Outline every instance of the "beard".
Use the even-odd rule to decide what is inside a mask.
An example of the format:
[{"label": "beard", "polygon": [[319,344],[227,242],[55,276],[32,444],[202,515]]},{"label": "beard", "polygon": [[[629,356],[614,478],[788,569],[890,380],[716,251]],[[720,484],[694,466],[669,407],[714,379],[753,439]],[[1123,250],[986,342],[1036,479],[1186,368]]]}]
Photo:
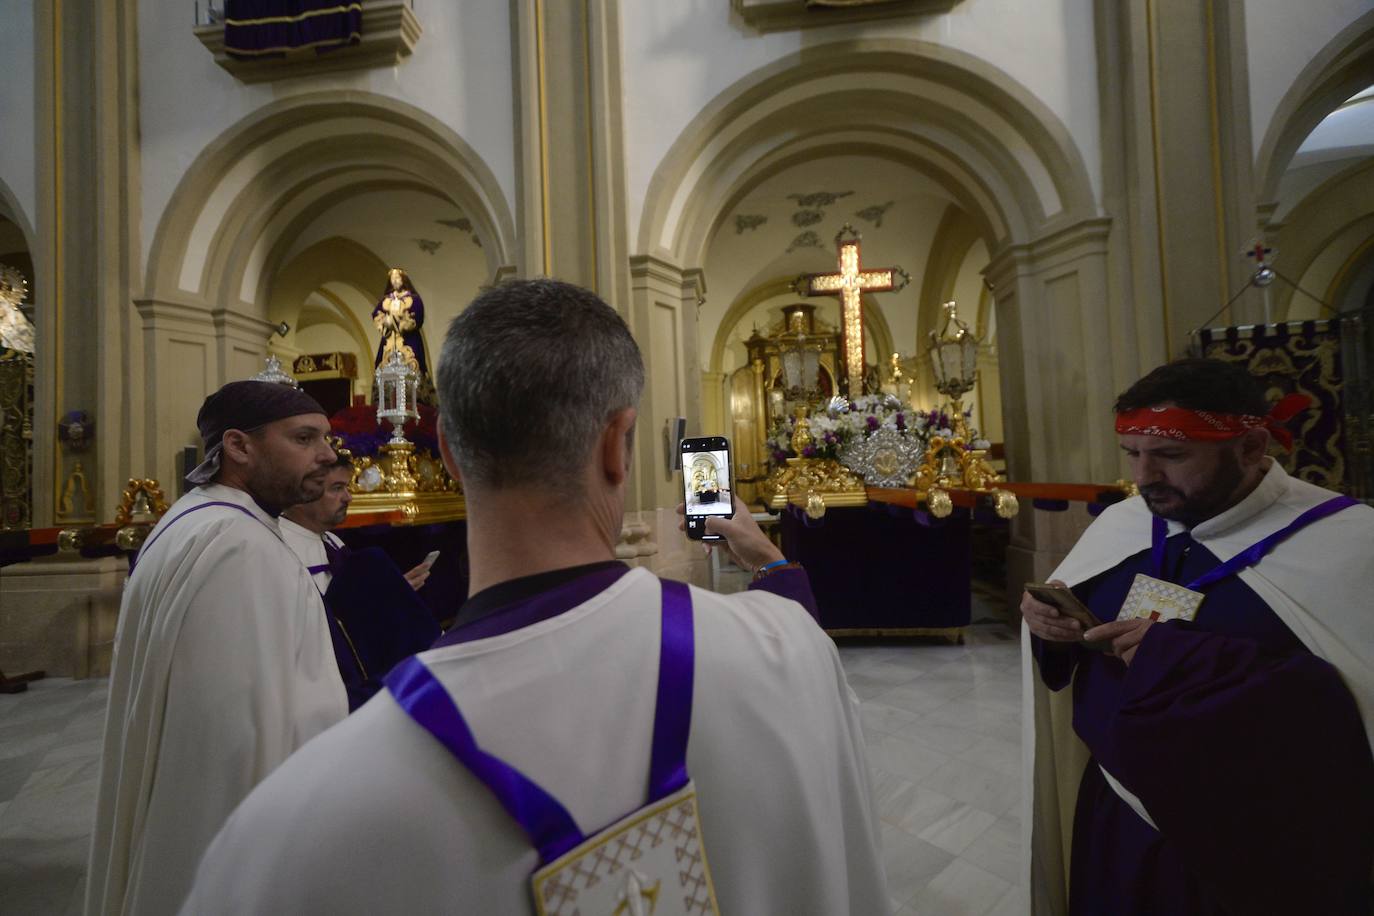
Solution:
[{"label": "beard", "polygon": [[269,513],[276,514],[292,506],[315,501],[324,495],[328,468],[315,471],[300,477],[283,473],[274,469],[264,469],[250,481],[252,497]]},{"label": "beard", "polygon": [[1238,456],[1229,450],[1218,453],[1218,465],[1212,473],[1191,495],[1171,485],[1160,483],[1140,487],[1140,493],[1151,513],[1164,519],[1179,522],[1190,528],[1219,514],[1235,503],[1235,496],[1245,476]]}]

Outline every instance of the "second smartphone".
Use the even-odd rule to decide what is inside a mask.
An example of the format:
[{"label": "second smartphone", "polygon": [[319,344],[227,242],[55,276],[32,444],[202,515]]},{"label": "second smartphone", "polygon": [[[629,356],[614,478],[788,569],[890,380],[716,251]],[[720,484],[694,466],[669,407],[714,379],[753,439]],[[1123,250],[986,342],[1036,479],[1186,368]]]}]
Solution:
[{"label": "second smartphone", "polygon": [[682,439],[680,446],[687,536],[692,539],[711,541],[721,540],[720,536],[707,534],[705,528],[705,519],[711,515],[729,517],[734,515],[731,479],[731,462],[729,441],[724,437],[695,437]]}]

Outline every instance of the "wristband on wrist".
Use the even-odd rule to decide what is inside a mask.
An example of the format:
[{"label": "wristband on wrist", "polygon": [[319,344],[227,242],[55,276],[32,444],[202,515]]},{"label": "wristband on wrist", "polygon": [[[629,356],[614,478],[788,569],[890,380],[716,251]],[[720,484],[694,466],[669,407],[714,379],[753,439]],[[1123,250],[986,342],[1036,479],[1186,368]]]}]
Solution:
[{"label": "wristband on wrist", "polygon": [[754,572],[754,577],[757,578],[767,574],[773,570],[784,566],[791,565],[785,558],[770,562],[759,567]]}]

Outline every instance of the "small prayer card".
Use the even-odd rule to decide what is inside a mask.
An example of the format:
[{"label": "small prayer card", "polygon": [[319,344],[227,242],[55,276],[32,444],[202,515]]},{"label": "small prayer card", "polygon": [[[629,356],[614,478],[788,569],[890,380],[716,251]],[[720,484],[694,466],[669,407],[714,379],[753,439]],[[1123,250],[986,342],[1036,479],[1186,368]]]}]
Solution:
[{"label": "small prayer card", "polygon": [[1205,594],[1140,573],[1136,576],[1117,617],[1118,620],[1141,618],[1159,621],[1178,619],[1188,621],[1193,620]]}]

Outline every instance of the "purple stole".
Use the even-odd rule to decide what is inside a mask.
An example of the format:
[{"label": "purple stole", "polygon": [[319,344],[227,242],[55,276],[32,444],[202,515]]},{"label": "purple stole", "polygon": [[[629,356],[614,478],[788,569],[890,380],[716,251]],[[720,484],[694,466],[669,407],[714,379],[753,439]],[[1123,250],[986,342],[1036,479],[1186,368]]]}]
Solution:
[{"label": "purple stole", "polygon": [[[488,787],[537,848],[543,865],[549,863],[587,840],[565,807],[555,798],[514,767],[480,748],[451,696],[418,657],[411,657],[396,667],[384,680],[400,707]],[[685,583],[662,580],[662,632],[656,712],[652,738],[648,805],[673,794],[687,784],[686,751],[690,727],[694,662],[693,614],[689,589]],[[591,575],[569,583],[573,588],[558,589],[449,633],[438,645],[450,645],[513,631],[539,619],[546,619],[580,604],[606,587],[602,576]],[[625,570],[612,570],[613,578],[619,578]]]},{"label": "purple stole", "polygon": [[[1357,500],[1345,495],[1337,495],[1304,512],[1290,524],[1262,539],[1218,566],[1188,583],[1185,588],[1196,591],[1257,564],[1278,545],[1302,529],[1349,507],[1359,504]],[[1152,520],[1151,573],[1155,579],[1165,579],[1164,566],[1168,525],[1164,519],[1154,515]]]}]

